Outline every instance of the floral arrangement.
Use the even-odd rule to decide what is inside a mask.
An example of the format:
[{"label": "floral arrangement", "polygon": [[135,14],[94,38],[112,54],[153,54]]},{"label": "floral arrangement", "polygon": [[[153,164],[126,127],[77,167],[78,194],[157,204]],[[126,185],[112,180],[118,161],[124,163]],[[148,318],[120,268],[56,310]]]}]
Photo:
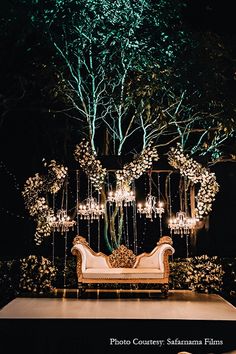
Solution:
[{"label": "floral arrangement", "polygon": [[107,172],[105,168],[103,168],[101,162],[97,159],[93,152],[89,142],[84,139],[83,139],[80,144],[76,145],[75,151],[74,152],[74,156],[75,158],[79,163],[82,169],[85,171],[94,187],[96,190],[100,191],[102,188],[106,175]]},{"label": "floral arrangement", "polygon": [[215,292],[220,292],[222,289],[224,272],[221,264],[217,256],[210,257],[206,255],[197,256],[190,259],[186,258],[189,265],[187,273],[187,283],[189,284],[189,288],[195,291],[208,293]]},{"label": "floral arrangement", "polygon": [[135,160],[129,163],[124,165],[123,169],[121,170],[116,171],[116,177],[118,182],[122,183],[123,181],[130,185],[133,181],[134,179],[138,179],[145,171],[151,168],[153,161],[158,161],[159,158],[156,147],[152,147],[150,143]]},{"label": "floral arrangement", "polygon": [[62,165],[57,164],[55,160],[51,160],[48,165],[45,161],[44,166],[48,168],[48,176],[42,176],[37,173],[33,177],[29,177],[26,181],[22,193],[25,201],[25,205],[29,212],[30,216],[33,216],[37,223],[36,230],[34,237],[36,244],[40,245],[44,236],[50,236],[51,232],[51,227],[48,222],[49,216],[53,214],[53,210],[48,206],[46,199],[44,195],[47,193],[57,193],[63,185],[65,178],[67,174],[67,168]]},{"label": "floral arrangement", "polygon": [[[101,163],[96,157],[92,151],[90,143],[83,139],[81,143],[77,145],[74,154],[75,158],[83,169],[86,172],[95,188],[96,190],[101,190],[106,176],[107,170],[103,168]],[[134,179],[138,179],[146,170],[151,168],[153,161],[157,161],[159,159],[157,151],[155,147],[151,147],[151,144],[149,144],[136,159],[129,163],[124,165],[123,170],[116,170],[116,178],[119,185],[130,185]]]},{"label": "floral arrangement", "polygon": [[48,168],[48,174],[46,182],[46,188],[49,193],[54,194],[58,192],[62,187],[66,176],[68,172],[68,168],[63,166],[62,164],[57,164],[55,160],[51,160],[48,165],[45,161],[44,166]]},{"label": "floral arrangement", "polygon": [[51,264],[49,259],[42,257],[44,256],[39,257],[35,255],[31,255],[21,260],[20,261],[20,274],[19,289],[24,292],[30,292],[40,294],[51,292],[54,288],[52,283],[56,280],[57,268]]},{"label": "floral arrangement", "polygon": [[212,204],[215,199],[215,195],[219,190],[219,186],[216,180],[215,174],[208,171],[208,169],[202,166],[202,165],[183,153],[183,149],[179,143],[176,148],[171,148],[168,155],[169,164],[175,168],[180,170],[180,174],[187,177],[193,184],[200,183],[200,188],[197,195],[196,200],[197,200],[196,215],[197,218],[201,219],[205,216],[207,216],[212,209]]},{"label": "floral arrangement", "polygon": [[220,259],[216,256],[211,257],[206,255],[191,257],[182,260],[177,258],[174,262],[170,262],[170,280],[171,286],[175,289],[190,289],[194,291],[208,293],[217,293],[222,291],[223,283],[223,277],[225,273]]}]

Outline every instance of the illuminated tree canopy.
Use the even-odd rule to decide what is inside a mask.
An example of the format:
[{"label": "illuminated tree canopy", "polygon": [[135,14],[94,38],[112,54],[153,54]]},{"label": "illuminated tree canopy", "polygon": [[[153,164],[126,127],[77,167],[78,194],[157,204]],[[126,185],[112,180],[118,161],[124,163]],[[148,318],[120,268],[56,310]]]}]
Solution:
[{"label": "illuminated tree canopy", "polygon": [[[210,32],[199,33],[193,30],[187,19],[187,3],[183,1],[164,0],[156,1],[147,0],[129,1],[118,0],[113,2],[106,0],[89,1],[77,0],[45,1],[33,1],[18,0],[8,11],[2,21],[2,37],[9,30],[13,31],[14,18],[20,25],[23,18],[17,19],[16,11],[27,19],[21,41],[16,44],[26,50],[26,57],[31,63],[31,70],[37,69],[33,79],[28,73],[23,77],[17,77],[15,102],[25,99],[33,84],[41,95],[33,99],[41,101],[36,105],[54,116],[64,117],[70,126],[75,141],[79,141],[84,136],[89,138],[93,151],[101,155],[121,155],[140,152],[152,141],[158,147],[168,147],[178,141],[192,155],[202,155],[207,162],[214,163],[223,160],[235,160],[235,154],[232,148],[232,142],[235,135],[235,98],[231,91],[233,80],[234,52],[230,52],[226,37]],[[28,98],[27,103],[33,105]]]}]

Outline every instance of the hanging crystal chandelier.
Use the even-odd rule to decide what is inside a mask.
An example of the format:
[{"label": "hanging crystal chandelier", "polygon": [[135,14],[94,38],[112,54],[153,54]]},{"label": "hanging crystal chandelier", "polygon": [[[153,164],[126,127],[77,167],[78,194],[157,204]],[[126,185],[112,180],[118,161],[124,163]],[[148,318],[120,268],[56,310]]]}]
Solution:
[{"label": "hanging crystal chandelier", "polygon": [[196,226],[198,219],[194,218],[188,217],[185,212],[181,211],[180,211],[176,213],[176,217],[169,220],[169,222],[168,226],[174,234],[180,234],[181,236],[186,235],[192,234]]},{"label": "hanging crystal chandelier", "polygon": [[140,215],[141,218],[142,213],[147,218],[152,219],[157,217],[157,214],[161,220],[162,215],[164,212],[163,204],[160,200],[160,182],[159,173],[158,176],[158,204],[157,201],[157,197],[153,196],[152,193],[152,171],[149,171],[149,192],[146,198],[146,202],[143,206],[141,203],[138,204],[137,211]]},{"label": "hanging crystal chandelier", "polygon": [[108,195],[107,200],[110,203],[114,203],[117,205],[115,206],[121,207],[122,205],[126,207],[131,205],[134,200],[135,202],[135,197],[134,193],[130,188],[128,185],[121,183],[118,187],[115,192],[110,191]]},{"label": "hanging crystal chandelier", "polygon": [[159,201],[157,204],[156,199],[157,199],[156,197],[151,195],[152,194],[148,194],[146,198],[146,203],[145,201],[144,207],[140,202],[138,205],[137,211],[140,215],[145,214],[145,217],[148,218],[152,219],[153,217],[156,218],[157,216],[157,215],[161,218],[163,213],[164,213],[163,203]]},{"label": "hanging crystal chandelier", "polygon": [[75,221],[70,219],[71,218],[67,215],[67,211],[63,209],[59,209],[61,210],[58,210],[56,216],[54,215],[50,215],[48,218],[48,222],[54,231],[61,232],[61,233],[68,232],[70,228],[74,229],[73,228],[76,223]]},{"label": "hanging crystal chandelier", "polygon": [[88,197],[83,204],[80,204],[77,212],[80,217],[80,219],[94,220],[98,220],[101,216],[103,219],[103,217],[105,213],[105,209],[103,204],[99,204],[97,201],[97,199],[92,197]]}]

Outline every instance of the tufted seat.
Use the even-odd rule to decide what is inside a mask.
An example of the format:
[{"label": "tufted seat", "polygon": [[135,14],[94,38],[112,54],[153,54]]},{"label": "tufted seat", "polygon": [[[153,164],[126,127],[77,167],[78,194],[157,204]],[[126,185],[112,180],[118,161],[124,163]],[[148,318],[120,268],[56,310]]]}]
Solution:
[{"label": "tufted seat", "polygon": [[144,268],[110,268],[106,269],[102,268],[87,268],[84,273],[83,276],[84,279],[90,278],[103,279],[138,279],[152,279],[161,278],[165,275],[164,274],[160,269]]}]

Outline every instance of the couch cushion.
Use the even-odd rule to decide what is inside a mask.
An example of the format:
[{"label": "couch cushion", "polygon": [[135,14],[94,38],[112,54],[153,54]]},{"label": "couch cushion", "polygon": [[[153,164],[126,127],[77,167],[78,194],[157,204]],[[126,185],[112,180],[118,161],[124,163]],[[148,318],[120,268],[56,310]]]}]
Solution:
[{"label": "couch cushion", "polygon": [[110,268],[106,269],[102,268],[87,268],[85,272],[83,272],[83,278],[92,279],[150,279],[163,278],[165,274],[158,269],[146,268],[141,269],[129,268]]}]

